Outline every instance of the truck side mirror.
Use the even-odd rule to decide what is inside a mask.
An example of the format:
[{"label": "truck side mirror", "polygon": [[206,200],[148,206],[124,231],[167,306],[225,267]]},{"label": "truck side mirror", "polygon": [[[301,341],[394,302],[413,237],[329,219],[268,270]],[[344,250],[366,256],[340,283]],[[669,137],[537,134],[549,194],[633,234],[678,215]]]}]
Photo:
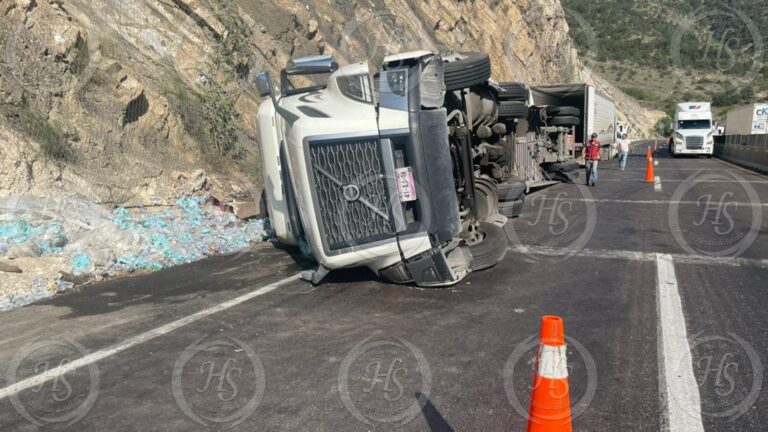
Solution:
[{"label": "truck side mirror", "polygon": [[272,96],[273,88],[270,77],[268,72],[260,72],[256,77],[256,82],[260,97]]},{"label": "truck side mirror", "polygon": [[339,67],[333,56],[322,55],[320,56],[313,56],[296,58],[289,61],[284,71],[286,75],[309,75],[331,73],[335,72]]}]

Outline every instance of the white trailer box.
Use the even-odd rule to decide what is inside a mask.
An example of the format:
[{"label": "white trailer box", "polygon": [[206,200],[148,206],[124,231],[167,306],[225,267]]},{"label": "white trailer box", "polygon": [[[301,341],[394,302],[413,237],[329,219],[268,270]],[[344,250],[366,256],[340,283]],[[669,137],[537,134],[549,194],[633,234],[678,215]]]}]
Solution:
[{"label": "white trailer box", "polygon": [[759,103],[735,108],[728,113],[727,117],[725,135],[751,135],[768,134],[768,103]]}]

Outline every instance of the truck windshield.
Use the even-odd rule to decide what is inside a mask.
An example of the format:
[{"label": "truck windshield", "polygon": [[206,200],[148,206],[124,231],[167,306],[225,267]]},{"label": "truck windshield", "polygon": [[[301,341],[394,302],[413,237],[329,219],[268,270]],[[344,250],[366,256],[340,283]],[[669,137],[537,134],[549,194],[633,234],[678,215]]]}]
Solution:
[{"label": "truck windshield", "polygon": [[678,121],[678,130],[693,129],[711,129],[711,120],[684,120],[682,121]]}]

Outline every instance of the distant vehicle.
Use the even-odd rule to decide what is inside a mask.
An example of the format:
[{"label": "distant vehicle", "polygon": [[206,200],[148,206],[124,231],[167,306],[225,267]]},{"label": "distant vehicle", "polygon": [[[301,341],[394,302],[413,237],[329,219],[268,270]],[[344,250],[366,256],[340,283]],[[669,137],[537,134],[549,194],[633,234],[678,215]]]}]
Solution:
[{"label": "distant vehicle", "polygon": [[678,104],[673,126],[673,144],[669,147],[673,157],[686,154],[695,155],[705,155],[711,158],[714,150],[714,141],[713,118],[711,110],[711,104],[707,102],[687,102]]},{"label": "distant vehicle", "polygon": [[725,135],[753,135],[768,134],[768,103],[758,103],[735,108],[728,112],[725,130]]}]

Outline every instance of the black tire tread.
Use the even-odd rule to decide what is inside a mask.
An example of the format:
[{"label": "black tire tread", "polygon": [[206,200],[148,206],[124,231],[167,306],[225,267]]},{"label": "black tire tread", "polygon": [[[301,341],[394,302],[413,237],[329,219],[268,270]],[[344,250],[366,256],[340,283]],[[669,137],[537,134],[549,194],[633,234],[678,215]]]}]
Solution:
[{"label": "black tire tread", "polygon": [[473,257],[473,271],[483,270],[494,266],[505,257],[508,247],[508,242],[506,234],[503,228],[493,224],[485,222],[479,222],[480,229],[484,231],[486,235],[485,239],[478,243],[468,246]]},{"label": "black tire tread", "polygon": [[551,126],[580,126],[581,122],[580,118],[573,116],[563,116],[561,117],[553,117],[548,120],[548,124]]},{"label": "black tire tread", "polygon": [[484,83],[490,79],[492,71],[490,57],[484,53],[471,52],[473,53],[462,53],[466,58],[451,62],[446,62],[444,66],[444,79],[447,91],[454,91],[472,87]]},{"label": "black tire tread", "polygon": [[501,203],[499,203],[499,213],[509,218],[517,218],[522,214],[525,200],[523,196],[522,198],[518,200]]},{"label": "black tire tread", "polygon": [[503,101],[499,103],[498,110],[498,116],[501,118],[527,118],[529,109],[525,102],[517,101]]},{"label": "black tire tread", "polygon": [[571,106],[548,106],[547,109],[547,114],[551,117],[563,117],[567,116],[580,117],[581,115],[581,111],[579,108]]}]

